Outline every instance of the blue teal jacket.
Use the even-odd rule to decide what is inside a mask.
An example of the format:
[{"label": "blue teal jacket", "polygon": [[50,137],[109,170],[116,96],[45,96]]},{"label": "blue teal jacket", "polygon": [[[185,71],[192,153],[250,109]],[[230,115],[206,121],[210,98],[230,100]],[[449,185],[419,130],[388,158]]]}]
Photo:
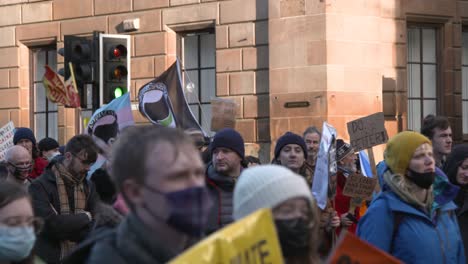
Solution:
[{"label": "blue teal jacket", "polygon": [[[393,191],[388,190],[379,194],[374,200],[364,216],[360,219],[358,227],[357,234],[360,238],[400,259],[406,263],[465,263],[464,249],[455,213],[456,205],[451,201],[447,201],[443,204],[437,204],[433,209],[430,217],[422,211],[401,200]],[[398,221],[394,220],[396,216],[400,219]]]}]

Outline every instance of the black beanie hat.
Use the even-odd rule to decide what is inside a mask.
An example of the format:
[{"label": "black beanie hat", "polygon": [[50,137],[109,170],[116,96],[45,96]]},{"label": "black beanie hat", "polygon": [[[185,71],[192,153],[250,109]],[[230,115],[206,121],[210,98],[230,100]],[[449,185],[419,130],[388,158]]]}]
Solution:
[{"label": "black beanie hat", "polygon": [[307,159],[307,149],[306,144],[304,140],[301,136],[298,135],[288,131],[278,139],[275,148],[275,155],[274,159],[277,159],[283,147],[289,144],[294,144],[299,145],[302,149],[304,153],[304,158]]},{"label": "black beanie hat", "polygon": [[216,133],[210,146],[211,153],[212,153],[214,149],[221,147],[230,149],[237,153],[243,160],[245,155],[244,141],[242,137],[238,132],[233,129],[229,128],[224,128]]},{"label": "black beanie hat", "polygon": [[14,134],[13,141],[14,145],[16,145],[19,141],[23,139],[27,139],[29,140],[34,144],[32,145],[36,145],[36,140],[33,132],[31,129],[23,127],[18,127],[20,128],[17,128]]},{"label": "black beanie hat", "polygon": [[39,141],[38,146],[39,150],[42,151],[47,151],[59,148],[59,144],[58,143],[55,139],[47,137]]},{"label": "black beanie hat", "polygon": [[337,161],[341,161],[343,159],[349,154],[353,152],[354,152],[354,150],[350,144],[346,143],[341,139],[337,139],[336,144],[336,159]]}]

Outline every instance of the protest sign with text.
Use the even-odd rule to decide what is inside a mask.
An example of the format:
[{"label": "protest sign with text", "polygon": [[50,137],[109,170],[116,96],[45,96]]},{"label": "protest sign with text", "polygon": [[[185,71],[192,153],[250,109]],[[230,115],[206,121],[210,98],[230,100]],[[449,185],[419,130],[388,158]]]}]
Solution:
[{"label": "protest sign with text", "polygon": [[370,148],[374,146],[386,143],[388,141],[388,137],[387,132],[384,125],[384,114],[381,112],[379,112],[347,123],[348,132],[350,137],[350,143],[356,152],[365,149]]},{"label": "protest sign with text", "polygon": [[274,224],[271,211],[270,209],[262,209],[230,225],[211,235],[202,241],[186,251],[170,262],[170,264],[189,264],[196,263],[200,264],[219,263],[233,263],[237,264],[252,263],[283,263],[283,259]]},{"label": "protest sign with text", "polygon": [[343,191],[343,195],[351,197],[356,197],[365,199],[369,199],[371,197],[377,183],[377,179],[375,178],[371,178],[367,177],[357,174],[353,174],[348,177],[345,185]]},{"label": "protest sign with text", "polygon": [[353,234],[349,232],[343,232],[338,241],[334,249],[327,262],[327,263],[332,264],[342,264],[346,263],[353,264],[357,263],[362,264],[372,264],[376,263],[397,264],[401,264],[402,262],[396,258],[381,250],[362,240]]},{"label": "protest sign with text", "polygon": [[4,160],[6,152],[10,147],[14,145],[13,143],[14,131],[15,127],[12,121],[11,121],[1,128],[0,129],[0,160]]}]

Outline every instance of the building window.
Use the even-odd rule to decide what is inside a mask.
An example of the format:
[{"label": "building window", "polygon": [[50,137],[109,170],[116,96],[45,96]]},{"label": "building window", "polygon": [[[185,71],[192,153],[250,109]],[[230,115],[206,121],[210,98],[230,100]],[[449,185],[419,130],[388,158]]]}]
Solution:
[{"label": "building window", "polygon": [[57,55],[55,47],[46,47],[44,48],[32,49],[31,68],[31,76],[32,84],[31,95],[32,101],[31,99],[32,107],[31,105],[33,119],[32,119],[35,136],[39,140],[45,137],[50,137],[58,140],[58,111],[57,104],[47,100],[46,91],[42,82],[45,71],[44,65],[48,65],[53,69],[57,69]]},{"label": "building window", "polygon": [[462,34],[462,43],[463,47],[462,52],[462,116],[463,134],[468,134],[468,30],[464,30]]},{"label": "building window", "polygon": [[186,98],[195,117],[206,132],[211,132],[211,101],[216,95],[216,77],[215,54],[215,38],[214,29],[203,31],[178,33],[178,55],[181,60],[181,66],[184,78],[184,90]]},{"label": "building window", "polygon": [[420,131],[421,123],[424,117],[429,114],[437,114],[437,70],[438,66],[437,55],[437,30],[435,27],[423,26],[408,26],[408,37],[407,44],[408,50],[407,54],[408,92],[408,129]]}]

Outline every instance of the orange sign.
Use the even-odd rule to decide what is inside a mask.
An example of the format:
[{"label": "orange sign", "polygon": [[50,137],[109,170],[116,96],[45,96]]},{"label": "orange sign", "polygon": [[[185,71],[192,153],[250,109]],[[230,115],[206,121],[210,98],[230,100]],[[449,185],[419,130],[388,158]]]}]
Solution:
[{"label": "orange sign", "polygon": [[342,234],[327,262],[333,264],[372,264],[376,263],[397,264],[402,264],[403,262],[383,251],[360,239],[352,233],[346,232],[342,232]]}]

